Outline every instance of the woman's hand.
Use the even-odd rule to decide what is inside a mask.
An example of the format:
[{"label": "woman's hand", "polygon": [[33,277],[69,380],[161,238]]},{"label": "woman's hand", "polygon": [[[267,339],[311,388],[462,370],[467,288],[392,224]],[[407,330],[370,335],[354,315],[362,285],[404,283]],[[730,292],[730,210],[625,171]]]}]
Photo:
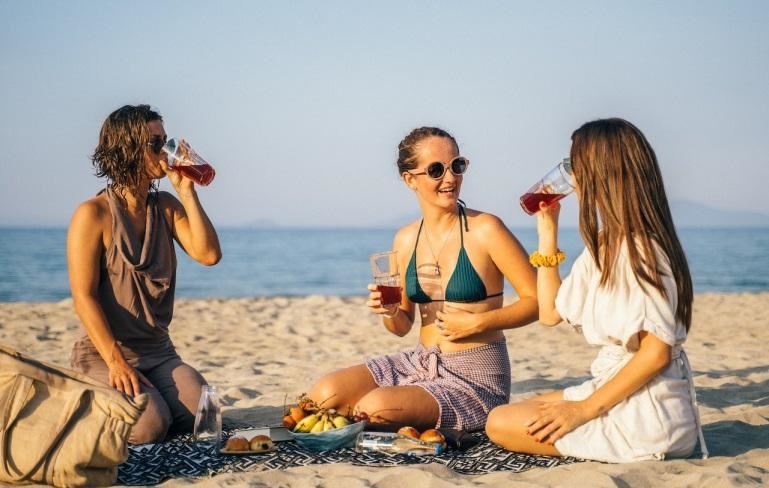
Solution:
[{"label": "woman's hand", "polygon": [[437,311],[435,323],[441,334],[446,340],[454,341],[485,331],[479,315],[453,306],[449,304],[446,304],[443,311]]},{"label": "woman's hand", "polygon": [[141,373],[128,364],[122,356],[122,353],[118,353],[115,348],[113,351],[113,356],[108,364],[109,374],[108,384],[127,395],[134,397],[140,394],[140,383],[152,388],[154,388],[150,381]]},{"label": "woman's hand", "polygon": [[376,284],[369,284],[367,287],[370,293],[366,304],[372,312],[386,317],[391,318],[397,314],[399,309],[399,304],[386,305],[382,305],[381,300],[381,293]]},{"label": "woman's hand", "polygon": [[[191,179],[184,177],[182,173],[171,169],[165,157],[158,162],[176,191],[180,196],[189,195],[194,189],[194,183]],[[189,160],[189,156],[190,146],[183,138],[180,142],[178,149],[178,155],[180,160]]]},{"label": "woman's hand", "polygon": [[159,162],[168,179],[171,183],[178,195],[183,196],[191,194],[194,189],[194,181],[183,176],[182,173],[171,169],[165,160],[160,160]]},{"label": "woman's hand", "polygon": [[526,424],[527,429],[527,433],[535,438],[537,442],[543,442],[552,445],[564,435],[590,420],[592,417],[588,414],[587,409],[582,402],[561,400],[563,401],[543,402],[539,407],[540,412],[538,416],[529,420]]}]

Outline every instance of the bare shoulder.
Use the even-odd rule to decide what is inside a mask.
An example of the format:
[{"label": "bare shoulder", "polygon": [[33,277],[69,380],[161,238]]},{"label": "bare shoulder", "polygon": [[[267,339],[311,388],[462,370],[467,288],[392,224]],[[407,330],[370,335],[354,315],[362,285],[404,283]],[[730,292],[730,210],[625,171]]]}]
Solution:
[{"label": "bare shoulder", "polygon": [[162,209],[174,208],[182,204],[174,195],[169,192],[165,191],[158,191],[157,193],[158,203]]},{"label": "bare shoulder", "polygon": [[111,213],[109,208],[109,204],[104,193],[100,194],[81,203],[75,210],[72,216],[70,225],[71,227],[90,226],[97,226],[104,223],[109,224],[111,221]]},{"label": "bare shoulder", "polygon": [[106,245],[111,238],[111,229],[112,221],[110,208],[105,193],[100,194],[81,203],[75,210],[72,216],[68,230],[67,239],[67,246],[68,252],[78,252],[84,249],[97,249],[93,246]]},{"label": "bare shoulder", "polygon": [[400,228],[396,233],[394,239],[394,247],[399,248],[412,245],[416,238],[421,220],[416,220]]},{"label": "bare shoulder", "polygon": [[159,208],[164,214],[169,222],[172,222],[181,217],[180,212],[183,212],[183,207],[180,201],[172,194],[166,191],[158,191],[157,194]]},{"label": "bare shoulder", "polygon": [[501,234],[513,235],[500,218],[493,214],[471,209],[466,209],[466,213],[468,220],[468,224],[471,232],[476,231],[483,237],[492,237]]}]

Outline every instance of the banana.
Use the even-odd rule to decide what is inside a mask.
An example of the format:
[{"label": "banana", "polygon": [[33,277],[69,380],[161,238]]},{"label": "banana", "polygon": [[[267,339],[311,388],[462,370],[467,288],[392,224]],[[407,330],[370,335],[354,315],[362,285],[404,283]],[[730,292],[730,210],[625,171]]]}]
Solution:
[{"label": "banana", "polygon": [[333,425],[337,428],[341,428],[346,427],[350,423],[347,419],[346,417],[339,415],[340,416],[336,416],[332,419]]},{"label": "banana", "polygon": [[294,432],[303,433],[318,433],[348,426],[350,422],[346,417],[330,409],[310,414],[300,420],[293,429]]},{"label": "banana", "polygon": [[312,433],[317,433],[322,432],[325,425],[327,421],[327,414],[323,414],[320,420],[316,422],[310,430],[309,432]]},{"label": "banana", "polygon": [[306,433],[311,431],[321,418],[321,413],[316,413],[307,416],[300,420],[296,425],[294,429],[294,432]]}]

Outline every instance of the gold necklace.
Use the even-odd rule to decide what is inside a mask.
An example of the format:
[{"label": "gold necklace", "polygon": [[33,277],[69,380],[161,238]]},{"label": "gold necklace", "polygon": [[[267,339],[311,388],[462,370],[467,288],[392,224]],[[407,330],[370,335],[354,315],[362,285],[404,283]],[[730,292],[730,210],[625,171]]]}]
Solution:
[{"label": "gold necklace", "polygon": [[426,265],[420,266],[420,268],[424,266],[428,268],[435,276],[440,276],[441,272],[440,270],[439,259],[440,256],[447,244],[454,231],[454,227],[448,232],[446,237],[438,252],[437,257],[433,250],[432,244],[432,240],[429,235],[427,227],[423,225],[424,232],[428,243],[428,247],[432,256],[434,260],[434,265]]}]

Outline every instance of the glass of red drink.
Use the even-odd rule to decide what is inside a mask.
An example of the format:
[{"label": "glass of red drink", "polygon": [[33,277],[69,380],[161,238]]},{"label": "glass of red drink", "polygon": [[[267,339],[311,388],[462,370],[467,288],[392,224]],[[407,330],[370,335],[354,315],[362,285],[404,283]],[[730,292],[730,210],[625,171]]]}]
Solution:
[{"label": "glass of red drink", "polygon": [[563,198],[574,190],[572,179],[572,172],[570,158],[565,158],[554,168],[547,173],[544,177],[525,192],[520,198],[520,205],[527,214],[532,215],[538,211],[540,202],[550,205],[555,202]]},{"label": "glass of red drink", "polygon": [[370,256],[370,261],[373,277],[378,290],[381,294],[381,304],[385,307],[401,304],[401,287],[397,259],[397,251],[387,251],[374,254]]},{"label": "glass of red drink", "polygon": [[206,186],[213,181],[215,174],[215,170],[207,161],[194,151],[187,141],[183,139],[170,138],[162,148],[167,155],[169,168],[180,173],[184,176],[194,181],[199,185]]}]

